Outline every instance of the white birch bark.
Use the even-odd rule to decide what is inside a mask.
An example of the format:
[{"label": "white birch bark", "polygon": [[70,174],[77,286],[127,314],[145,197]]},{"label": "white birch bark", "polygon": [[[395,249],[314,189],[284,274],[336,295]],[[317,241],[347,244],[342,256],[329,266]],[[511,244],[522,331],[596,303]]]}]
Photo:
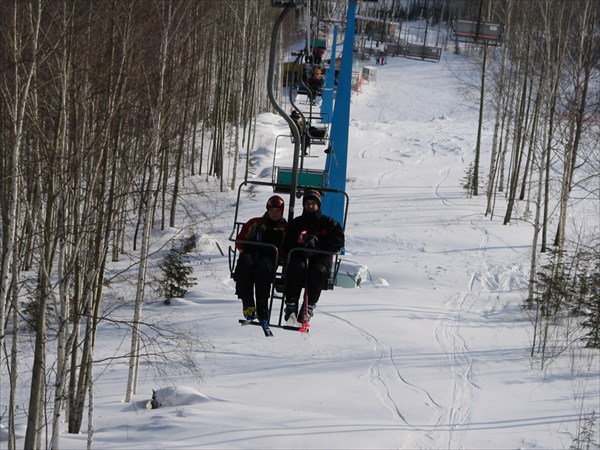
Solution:
[{"label": "white birch bark", "polygon": [[[8,182],[9,201],[7,215],[8,219],[7,236],[2,257],[0,272],[0,347],[4,345],[5,332],[4,327],[8,303],[8,290],[11,272],[9,268],[14,250],[16,232],[19,225],[17,218],[17,203],[20,186],[20,175],[19,161],[23,135],[24,118],[32,80],[37,68],[37,52],[41,15],[41,0],[35,2],[36,8],[31,8],[31,37],[24,40],[30,42],[31,54],[31,63],[24,74],[19,73],[20,68],[26,67],[26,64],[15,64],[13,73],[14,81],[12,86],[5,84],[1,86],[2,95],[10,105],[8,109],[12,120],[13,142],[10,151],[10,178]],[[20,32],[17,27],[19,2],[14,2],[13,50],[13,59],[20,60],[21,44]]]},{"label": "white birch bark", "polygon": [[154,209],[154,198],[158,189],[154,186],[157,167],[154,159],[159,155],[162,120],[162,108],[168,47],[170,34],[170,26],[172,19],[171,12],[172,5],[170,1],[166,6],[166,19],[161,42],[160,56],[159,83],[156,106],[153,116],[153,129],[148,162],[150,170],[147,189],[144,201],[143,218],[143,230],[140,254],[140,260],[138,272],[135,305],[132,329],[132,334],[129,365],[128,380],[125,397],[125,402],[131,402],[132,398],[137,392],[137,382],[139,366],[140,332],[140,323],[142,315],[150,242],[150,234]]}]

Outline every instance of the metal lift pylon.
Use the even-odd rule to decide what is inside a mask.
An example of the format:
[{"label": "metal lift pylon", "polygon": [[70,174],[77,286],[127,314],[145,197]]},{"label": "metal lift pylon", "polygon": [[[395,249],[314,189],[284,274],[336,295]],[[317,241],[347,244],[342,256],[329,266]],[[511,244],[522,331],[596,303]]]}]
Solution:
[{"label": "metal lift pylon", "polygon": [[[347,165],[351,91],[356,9],[357,0],[350,0],[348,7],[347,20],[342,53],[342,59],[340,68],[332,118],[332,123],[330,136],[331,148],[327,156],[325,172],[329,174],[328,187],[345,193]],[[340,223],[344,223],[345,212],[344,208],[346,203],[343,194],[332,193],[323,198],[322,208],[325,213],[332,217]]]}]

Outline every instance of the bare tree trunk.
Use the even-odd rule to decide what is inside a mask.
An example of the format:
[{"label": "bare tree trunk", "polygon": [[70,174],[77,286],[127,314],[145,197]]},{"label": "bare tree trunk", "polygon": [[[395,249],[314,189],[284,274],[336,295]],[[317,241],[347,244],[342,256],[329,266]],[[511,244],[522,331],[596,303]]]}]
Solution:
[{"label": "bare tree trunk", "polygon": [[[528,180],[531,178],[529,172],[531,169],[534,150],[536,139],[537,127],[539,119],[540,107],[543,95],[542,89],[539,87],[543,84],[545,75],[543,68],[542,70],[534,104],[534,109],[533,114],[528,122],[530,127],[527,131],[528,138],[527,149],[527,155],[523,172],[523,176],[521,182],[521,190],[519,196],[519,200],[524,200],[526,195]],[[533,93],[533,89],[530,88],[530,97]],[[529,111],[527,116],[530,116]],[[527,102],[530,103],[531,99]]]},{"label": "bare tree trunk", "polygon": [[125,399],[126,402],[131,402],[132,396],[136,394],[139,365],[140,333],[141,316],[144,298],[150,241],[150,234],[154,212],[153,206],[157,190],[154,184],[156,168],[154,160],[159,154],[160,149],[163,114],[163,100],[165,85],[165,75],[169,48],[170,30],[172,19],[172,2],[168,1],[165,6],[164,17],[165,23],[161,39],[157,96],[155,110],[153,114],[152,137],[149,152],[148,163],[149,177],[143,204],[143,231],[138,272],[135,305],[133,321],[128,380]]},{"label": "bare tree trunk", "polygon": [[588,37],[595,34],[597,26],[597,3],[589,1],[585,1],[579,17],[580,21],[577,27],[579,32],[578,51],[578,59],[574,68],[573,81],[575,88],[572,105],[573,119],[573,126],[564,158],[564,170],[559,207],[560,207],[559,222],[554,243],[558,249],[559,259],[557,265],[557,270],[561,270],[563,252],[565,248],[566,225],[568,210],[568,202],[572,188],[574,175],[577,165],[580,141],[584,126],[588,92],[592,71],[597,65],[597,45],[594,47],[594,40]]},{"label": "bare tree trunk", "polygon": [[55,243],[53,237],[56,227],[55,201],[56,197],[56,180],[51,178],[46,186],[39,192],[47,192],[43,242],[40,248],[40,263],[38,271],[38,283],[36,294],[37,309],[35,320],[35,335],[34,354],[28,413],[27,426],[24,443],[25,448],[35,449],[41,446],[41,438],[44,424],[40,422],[41,412],[45,406],[44,400],[46,389],[45,376],[46,370],[47,316],[46,318],[47,304],[50,296],[51,274],[52,263],[55,249]]},{"label": "bare tree trunk", "polygon": [[[0,92],[1,98],[8,105],[12,123],[12,141],[10,147],[9,176],[7,186],[7,212],[1,216],[7,219],[7,223],[2,224],[3,231],[2,235],[3,239],[0,266],[0,349],[4,344],[6,316],[8,304],[8,291],[10,283],[10,273],[9,266],[14,251],[16,231],[19,225],[17,213],[17,202],[20,185],[21,174],[19,164],[20,154],[23,143],[24,133],[24,119],[32,81],[37,70],[37,59],[42,5],[40,0],[27,5],[23,5],[24,13],[30,15],[26,21],[32,28],[26,31],[30,36],[22,37],[19,24],[23,22],[18,8],[22,5],[18,2],[13,3],[13,21],[10,30],[15,33],[10,36],[12,48],[13,72],[3,77]],[[26,50],[30,55],[27,61],[22,61],[21,55]],[[20,72],[20,68],[25,68],[24,73]],[[21,48],[22,45],[29,48]]]},{"label": "bare tree trunk", "polygon": [[139,364],[140,335],[141,319],[145,288],[149,249],[153,210],[152,206],[154,203],[153,199],[157,191],[154,185],[155,171],[153,158],[149,159],[150,172],[144,202],[144,209],[139,268],[138,273],[134,314],[132,324],[132,335],[129,366],[128,382],[126,393],[125,402],[131,402],[132,398],[137,392],[137,384]]},{"label": "bare tree trunk", "polygon": [[475,153],[475,157],[473,165],[472,191],[474,196],[477,196],[479,192],[479,170],[481,150],[481,138],[483,123],[484,100],[485,96],[485,86],[487,67],[487,46],[483,46],[483,58],[481,76],[480,98],[479,105],[479,113],[477,135]]},{"label": "bare tree trunk", "polygon": [[169,158],[169,147],[168,144],[160,146],[159,154],[161,155],[160,160],[159,171],[158,169],[159,178],[157,181],[157,191],[160,192],[161,201],[160,222],[160,230],[164,230],[166,223],[166,207],[168,186],[168,182],[170,173]]},{"label": "bare tree trunk", "polygon": [[[8,450],[16,450],[16,439],[15,422],[17,406],[16,394],[18,383],[18,349],[19,327],[19,319],[20,319],[17,287],[17,283],[12,282],[10,292],[10,298],[12,310],[12,336],[10,362],[10,368],[9,379],[10,387],[8,417]],[[18,279],[19,266],[17,253],[13,251],[13,280]],[[6,343],[4,341],[3,350]]]},{"label": "bare tree trunk", "polygon": [[[491,219],[493,216],[493,202],[498,172],[498,167],[501,160],[500,156],[501,150],[501,135],[502,131],[501,126],[505,120],[507,112],[505,107],[506,103],[505,95],[506,87],[506,67],[508,56],[507,45],[502,47],[501,53],[500,72],[497,82],[497,93],[495,97],[496,111],[492,144],[490,163],[488,176],[487,197],[487,202],[485,216],[490,215]],[[512,10],[511,6],[512,0],[509,0],[508,6],[507,23],[510,23],[510,13]]]},{"label": "bare tree trunk", "polygon": [[[543,201],[543,212],[541,236],[540,253],[547,253],[547,237],[549,218],[550,200],[550,177],[552,150],[555,130],[555,119],[557,104],[558,92],[566,48],[566,41],[561,33],[552,33],[550,21],[554,17],[552,5],[547,4],[541,10],[544,21],[546,35],[553,37],[551,44],[547,45],[544,50],[546,52],[544,60],[547,61],[549,68],[547,103],[546,108],[548,112],[547,121],[546,144],[544,166],[545,166],[544,175],[545,179]],[[570,23],[567,18],[567,26]]]},{"label": "bare tree trunk", "polygon": [[[243,108],[243,102],[245,94],[245,81],[248,64],[248,54],[246,41],[245,39],[241,39],[241,57],[238,61],[240,65],[239,70],[239,77],[238,84],[239,90],[236,95],[238,100],[237,115],[234,125],[235,127],[234,152],[232,157],[233,163],[233,167],[230,187],[231,191],[235,189],[237,177],[237,170],[240,151],[240,127],[242,126]],[[240,36],[243,38],[247,35],[248,21],[248,0],[244,1],[244,10],[243,17],[241,21],[241,25]]]},{"label": "bare tree trunk", "polygon": [[94,394],[93,371],[93,362],[90,354],[88,362],[86,362],[89,368],[88,398],[88,415],[87,438],[87,450],[92,450],[93,446],[94,428]]},{"label": "bare tree trunk", "polygon": [[[501,142],[500,166],[497,185],[498,185],[498,192],[505,192],[506,188],[506,158],[511,140],[511,128],[515,121],[514,107],[516,103],[515,99],[517,94],[516,89],[510,89],[506,94],[507,99],[505,103],[506,113],[503,117],[502,129],[503,131],[501,135],[502,136],[503,146]],[[509,78],[508,85],[511,86],[516,78],[515,71],[511,71]]]},{"label": "bare tree trunk", "polygon": [[509,188],[507,193],[508,199],[507,209],[505,213],[504,224],[510,223],[515,202],[521,164],[523,150],[521,145],[524,128],[525,109],[527,94],[527,79],[524,77],[521,94],[521,99],[519,105],[519,113],[515,122],[515,137],[512,146],[511,166],[509,182]]},{"label": "bare tree trunk", "polygon": [[[63,411],[64,391],[66,380],[66,370],[67,366],[66,355],[66,350],[69,314],[69,307],[67,269],[67,249],[68,241],[66,237],[67,233],[66,214],[62,213],[58,218],[58,231],[59,238],[58,249],[58,266],[59,302],[55,307],[58,325],[56,365],[56,371],[54,387],[54,399],[51,438],[51,448],[58,449],[60,433],[61,417]],[[59,64],[60,68],[59,78],[60,82],[60,117],[61,127],[59,131],[62,144],[62,152],[61,159],[66,161],[67,129],[67,101],[69,85],[68,76],[68,58],[69,50],[64,37],[61,42],[62,52]],[[60,195],[58,209],[63,212],[67,212],[66,195]],[[61,27],[65,30],[67,29],[67,9],[64,3]]]},{"label": "bare tree trunk", "polygon": [[51,446],[52,449],[59,449],[60,426],[65,395],[66,374],[67,362],[66,356],[67,348],[67,337],[69,321],[69,298],[66,271],[66,252],[65,231],[61,233],[61,241],[59,245],[58,277],[59,281],[59,303],[56,308],[57,316],[57,321],[59,325],[57,337],[56,373],[54,387],[54,399]]},{"label": "bare tree trunk", "polygon": [[535,210],[533,228],[533,236],[530,265],[528,288],[528,296],[526,300],[527,303],[531,308],[534,297],[534,289],[537,279],[537,264],[538,242],[541,230],[542,206],[545,202],[543,197],[544,189],[545,168],[544,167],[546,159],[544,154],[548,149],[542,145],[542,152],[538,160],[538,169],[537,192],[535,204]]},{"label": "bare tree trunk", "polygon": [[175,227],[175,222],[177,207],[179,193],[179,189],[181,182],[183,160],[185,151],[186,133],[188,126],[188,119],[189,101],[192,97],[192,86],[193,77],[189,76],[190,81],[187,86],[188,95],[185,96],[183,111],[183,115],[179,130],[179,141],[177,149],[174,169],[175,171],[173,183],[173,191],[170,210],[169,223],[169,227]]},{"label": "bare tree trunk", "polygon": [[[198,125],[216,144],[212,164],[223,187],[226,158],[234,154],[232,184],[236,181],[240,128],[232,133],[232,125],[250,124],[246,143],[252,147],[257,113],[269,109],[264,94],[264,42],[268,42],[271,8],[264,2],[205,2],[149,0],[136,10],[137,2],[48,2],[44,0],[6,2],[1,19],[0,49],[11,69],[0,72],[0,135],[7,149],[1,156],[0,174],[6,182],[0,187],[0,206],[3,212],[0,275],[0,345],[10,363],[9,447],[14,448],[15,393],[20,390],[17,365],[19,316],[17,287],[28,281],[21,268],[38,274],[35,361],[29,401],[26,448],[60,447],[61,422],[66,421],[69,433],[80,433],[88,395],[88,446],[93,443],[93,358],[103,290],[106,262],[109,248],[115,261],[124,250],[125,226],[140,219],[141,251],[134,323],[139,327],[131,335],[135,371],[130,384],[136,389],[140,344],[139,336],[152,226],[159,196],[163,194],[163,220],[170,208],[169,224],[174,225],[179,189],[186,175],[186,150],[196,159],[195,139]],[[46,363],[48,320],[57,320],[56,364]],[[10,354],[3,336],[9,302],[13,309],[13,345]],[[231,37],[236,12],[241,17],[243,10],[244,20]],[[179,71],[189,75],[188,91],[184,92],[185,77],[176,78]],[[168,191],[173,173],[175,177],[171,205]],[[156,30],[158,23],[165,31],[160,37],[148,31]],[[136,192],[141,196],[138,218],[136,214]],[[207,172],[202,152],[198,166]],[[52,301],[55,314],[45,314]],[[223,72],[215,76],[214,68],[220,65]],[[215,65],[216,53],[223,58]]]}]

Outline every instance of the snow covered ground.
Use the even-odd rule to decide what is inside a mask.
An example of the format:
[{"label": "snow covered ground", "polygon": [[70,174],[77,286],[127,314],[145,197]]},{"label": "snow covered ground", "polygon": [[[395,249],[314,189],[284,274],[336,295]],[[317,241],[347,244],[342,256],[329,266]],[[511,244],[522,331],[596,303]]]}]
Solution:
[{"label": "snow covered ground", "polygon": [[[274,328],[274,338],[265,338],[259,327],[240,327],[241,303],[235,296],[226,258],[217,249],[227,247],[233,219],[236,191],[187,197],[187,208],[199,214],[190,227],[202,237],[192,261],[198,284],[184,299],[176,299],[167,307],[158,297],[146,303],[143,316],[195,339],[188,352],[201,371],[201,379],[190,376],[181,362],[177,367],[157,367],[145,362],[141,367],[138,393],[131,405],[123,402],[127,379],[127,359],[100,362],[95,369],[94,447],[99,449],[298,448],[317,449],[568,448],[581,429],[583,413],[600,412],[598,351],[580,351],[578,360],[568,351],[542,371],[530,356],[533,330],[529,313],[521,308],[526,286],[532,228],[516,219],[510,226],[502,225],[502,205],[493,219],[484,216],[485,196],[468,199],[460,185],[473,158],[478,110],[462,101],[455,73],[469,69],[459,56],[445,54],[439,64],[396,58],[377,68],[377,79],[353,96],[347,178],[350,200],[345,261],[368,267],[369,277],[357,288],[323,292],[308,335]],[[255,172],[269,182],[275,136],[288,132],[280,116],[262,114],[254,154]],[[129,330],[114,323],[100,327],[96,359],[125,354],[130,346]],[[269,191],[243,192],[240,220],[262,214]],[[65,449],[84,449],[87,435],[63,435],[60,442]],[[281,142],[276,156],[281,163],[291,156],[291,144]],[[111,317],[131,320],[131,303],[113,311]],[[164,352],[175,348],[174,340],[163,336],[154,342]],[[157,409],[145,409],[154,389],[163,405]],[[310,165],[324,164],[325,157],[315,145]],[[488,152],[492,127],[484,129],[484,149]],[[487,152],[481,169],[487,173]],[[123,300],[134,300],[123,289]],[[600,442],[596,420],[595,443]],[[24,435],[24,418],[18,431]]]}]

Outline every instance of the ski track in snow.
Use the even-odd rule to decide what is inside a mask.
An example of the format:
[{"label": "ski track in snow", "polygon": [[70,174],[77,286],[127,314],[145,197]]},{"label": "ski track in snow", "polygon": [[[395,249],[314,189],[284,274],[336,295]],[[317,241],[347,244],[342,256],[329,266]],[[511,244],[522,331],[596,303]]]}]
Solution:
[{"label": "ski track in snow", "polygon": [[[486,253],[490,239],[507,243],[477,224],[482,214],[477,213],[470,223],[475,239],[480,236],[479,250],[470,266],[466,268],[463,289],[458,285],[458,292],[448,298],[443,305],[444,312],[438,312],[434,332],[435,343],[446,357],[448,368],[444,375],[450,387],[445,398],[437,398],[425,379],[412,380],[401,363],[402,354],[396,348],[354,322],[328,312],[321,312],[355,331],[372,346],[372,360],[365,370],[364,377],[384,410],[403,432],[395,448],[461,448],[465,428],[469,423],[479,387],[477,383],[477,362],[462,331],[463,327],[484,316],[483,301],[490,302],[483,290],[490,292],[502,290],[507,281],[513,286],[512,271],[507,280],[503,279],[503,268],[489,262],[490,255]],[[417,122],[401,117],[396,106],[374,90],[367,101],[380,106],[368,113],[354,117],[353,121],[361,123],[357,133],[364,129],[375,138],[366,145],[352,150],[351,157],[363,164],[377,164],[383,168],[374,182],[361,183],[360,172],[350,180],[354,185],[355,198],[369,198],[373,201],[388,201],[388,189],[396,189],[404,183],[421,183],[425,193],[419,201],[448,209],[439,216],[449,218],[448,223],[463,222],[465,216],[455,217],[454,210],[462,207],[459,202],[465,197],[456,184],[457,171],[463,171],[465,155],[471,152],[462,124],[451,121],[430,119],[426,128],[436,127],[436,138],[427,140],[424,136],[431,135],[431,130],[424,131]],[[435,182],[424,182],[418,177],[409,177],[430,160],[441,158],[446,163]],[[391,248],[403,245],[401,233],[394,232],[372,237],[370,241],[357,237],[357,242],[362,242],[367,254],[373,254],[370,249],[374,242]],[[404,208],[407,212],[405,220],[410,226],[421,221],[419,210],[414,208],[414,198],[396,198],[398,208]],[[460,264],[465,261],[458,251],[445,252],[439,266]],[[372,221],[375,227],[380,228],[387,223],[386,213],[382,213]],[[371,151],[373,147],[387,149],[374,161]],[[307,334],[305,345],[313,346]]]},{"label": "ski track in snow", "polygon": [[[465,317],[471,320],[474,313],[478,318],[481,314],[483,303],[490,300],[484,294],[484,288],[490,293],[507,288],[503,279],[503,268],[497,266],[490,260],[490,256],[486,251],[489,246],[490,233],[478,225],[477,220],[472,220],[471,225],[472,229],[481,236],[479,250],[475,259],[468,270],[468,282],[465,290],[449,298],[445,305],[448,313],[439,320],[435,333],[438,344],[446,355],[452,372],[452,379],[453,385],[450,406],[446,412],[447,430],[446,442],[441,442],[443,429],[439,430],[440,439],[436,446],[451,448],[460,448],[462,444],[458,430],[469,421],[472,407],[475,403],[476,391],[480,389],[476,380],[477,369],[476,361],[471,352],[467,342],[461,333],[461,327],[467,323]],[[508,283],[512,289],[515,285],[513,270],[509,270]],[[414,442],[415,446],[419,447],[424,442]],[[499,240],[498,235],[493,237]]]},{"label": "ski track in snow", "polygon": [[[402,373],[394,358],[394,350],[368,332],[354,324],[336,316],[363,335],[373,346],[374,359],[368,371],[368,378],[384,407],[410,430],[403,437],[400,448],[459,448],[461,444],[455,431],[468,421],[477,385],[475,379],[474,361],[467,343],[461,334],[462,317],[469,314],[477,300],[476,283],[483,275],[476,270],[469,274],[465,292],[457,294],[448,300],[445,305],[446,313],[439,318],[435,332],[435,337],[438,345],[446,355],[451,372],[452,394],[448,405],[439,403],[426,388],[410,382]],[[464,164],[464,157],[460,142],[464,139],[456,132],[450,139],[442,124],[437,127],[440,138],[429,141],[426,148],[418,137],[410,139],[415,144],[404,148],[392,148],[395,157],[386,158],[386,169],[379,176],[376,182],[378,188],[387,187],[391,181],[395,184],[401,179],[405,161],[423,165],[427,158],[456,158],[456,162],[461,168]],[[402,409],[402,404],[407,402],[406,387],[416,395],[419,402],[429,409],[429,419],[427,423],[411,424],[411,420]],[[457,204],[443,190],[454,167],[450,159],[449,164],[441,173],[438,182],[430,187],[434,198],[444,207],[452,207]],[[375,112],[358,117],[359,121],[370,122],[375,121],[389,123],[398,121],[399,117],[384,98],[377,96],[380,107]],[[382,128],[379,138],[356,152],[358,158],[368,160],[370,147],[389,144],[394,138]],[[414,134],[409,125],[399,122],[396,132]],[[479,247],[484,252],[489,238],[485,232]],[[375,189],[367,190],[366,195],[372,195]],[[476,232],[482,231],[473,225]],[[397,391],[401,393],[401,397],[396,396]],[[378,127],[376,122],[372,127]]]},{"label": "ski track in snow", "polygon": [[[402,411],[402,404],[406,402],[409,397],[406,391],[407,387],[412,393],[411,398],[416,396],[420,404],[431,410],[432,416],[438,416],[441,408],[439,404],[425,388],[411,382],[402,374],[399,363],[395,361],[394,350],[388,346],[375,336],[354,323],[333,314],[324,312],[324,314],[346,324],[359,333],[369,342],[373,345],[374,359],[368,370],[367,377],[369,383],[376,392],[379,399],[384,407],[391,413],[393,418],[400,421],[407,429],[420,434],[421,425],[417,426],[412,424]],[[439,418],[434,425],[439,424]]]}]

